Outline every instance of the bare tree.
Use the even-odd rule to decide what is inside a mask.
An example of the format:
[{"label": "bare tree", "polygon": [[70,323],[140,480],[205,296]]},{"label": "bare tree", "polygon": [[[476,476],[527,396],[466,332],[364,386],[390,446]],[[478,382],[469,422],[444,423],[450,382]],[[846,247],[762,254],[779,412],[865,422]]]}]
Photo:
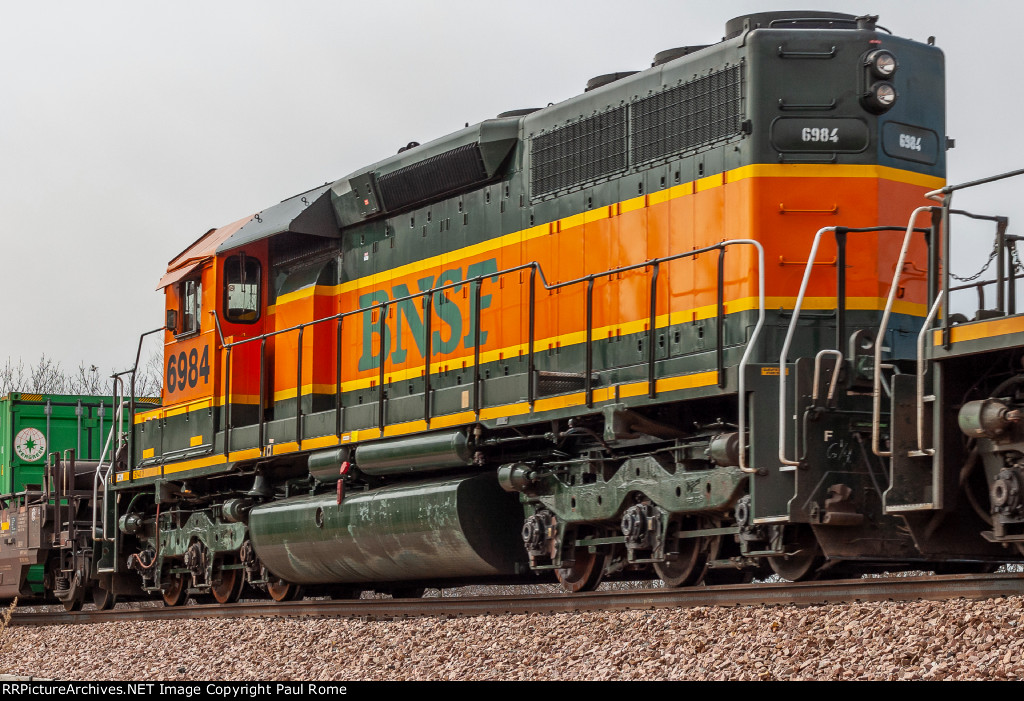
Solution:
[{"label": "bare tree", "polygon": [[79,366],[76,374],[68,379],[68,392],[72,394],[94,395],[111,394],[111,379],[101,377],[98,366],[89,364],[88,369],[83,361]]},{"label": "bare tree", "polygon": [[44,353],[36,365],[29,368],[28,392],[42,394],[55,394],[67,392],[68,379],[64,374],[59,362],[47,357]]},{"label": "bare tree", "polygon": [[[111,377],[100,372],[99,365],[79,363],[77,370],[71,373],[66,373],[59,362],[43,354],[35,365],[27,367],[21,358],[15,360],[8,358],[0,367],[0,398],[14,392],[41,394],[53,394],[110,395],[113,390],[113,382]],[[163,357],[161,348],[151,353],[137,369],[135,391],[137,397],[161,397],[163,373]],[[129,390],[129,378],[125,376],[125,392]]]},{"label": "bare tree", "polygon": [[160,397],[163,385],[163,373],[164,367],[162,346],[152,352],[137,370],[135,392],[137,397]]},{"label": "bare tree", "polygon": [[9,357],[3,366],[0,366],[0,396],[6,396],[12,392],[21,391],[22,387],[27,387],[27,383],[25,377],[25,370],[23,361],[19,358],[16,364]]}]

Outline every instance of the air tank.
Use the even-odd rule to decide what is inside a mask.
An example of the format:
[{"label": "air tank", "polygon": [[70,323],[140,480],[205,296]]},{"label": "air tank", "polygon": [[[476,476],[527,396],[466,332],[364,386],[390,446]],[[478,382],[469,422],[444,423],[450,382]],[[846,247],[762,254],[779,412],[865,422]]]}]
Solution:
[{"label": "air tank", "polygon": [[357,466],[363,473],[378,476],[441,470],[472,465],[473,455],[464,433],[456,431],[421,435],[405,438],[362,444],[355,448],[355,457]]}]

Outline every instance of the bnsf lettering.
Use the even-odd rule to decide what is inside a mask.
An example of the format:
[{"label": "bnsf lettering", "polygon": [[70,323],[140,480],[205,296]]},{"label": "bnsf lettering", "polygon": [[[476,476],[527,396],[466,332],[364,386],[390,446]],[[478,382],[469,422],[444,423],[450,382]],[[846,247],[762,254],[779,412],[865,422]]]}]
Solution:
[{"label": "bnsf lettering", "polygon": [[[358,305],[365,310],[362,315],[363,326],[362,353],[357,368],[362,371],[380,367],[382,344],[384,359],[396,363],[406,362],[410,348],[414,343],[421,358],[426,354],[424,311],[426,295],[409,299],[403,298],[454,283],[498,272],[497,259],[491,259],[469,265],[466,269],[456,268],[444,271],[436,278],[429,276],[417,279],[415,292],[404,283],[392,287],[391,296],[383,289],[360,296]],[[441,322],[441,328],[432,330],[431,339],[432,355],[442,355],[454,352],[460,345],[466,349],[475,348],[476,299],[470,283],[467,305],[461,306],[456,303],[456,297],[461,295],[464,285],[459,285],[431,293],[431,305]],[[379,318],[374,322],[375,310],[369,307],[390,302],[394,299],[401,300],[388,306],[389,312],[382,329]],[[493,296],[481,293],[479,300],[481,310],[489,308]],[[487,332],[480,329],[479,340],[481,345],[486,344]],[[497,282],[497,275],[485,279]]]}]

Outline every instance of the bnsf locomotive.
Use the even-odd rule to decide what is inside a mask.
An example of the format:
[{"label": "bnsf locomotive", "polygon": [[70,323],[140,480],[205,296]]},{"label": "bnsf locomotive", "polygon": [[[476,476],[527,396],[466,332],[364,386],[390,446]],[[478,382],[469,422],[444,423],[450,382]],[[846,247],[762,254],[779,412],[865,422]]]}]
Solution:
[{"label": "bnsf locomotive", "polygon": [[[871,17],[784,11],[734,18],[720,43],[662,51],[647,70],[598,76],[580,96],[540,109],[515,110],[399,153],[203,235],[171,262],[159,286],[166,294],[165,379],[161,406],[147,409],[134,400],[129,374],[116,379],[112,437],[92,464],[70,450],[50,458],[36,488],[8,496],[3,528],[32,535],[0,542],[0,597],[46,591],[76,609],[90,592],[100,607],[120,596],[160,596],[170,606],[192,597],[230,603],[248,586],[281,601],[310,593],[350,596],[371,589],[401,595],[458,583],[557,580],[569,592],[592,589],[604,578],[659,578],[671,586],[738,581],[772,572],[791,580],[881,569],[973,570],[1024,558],[1024,428],[1021,424],[1023,317],[1014,313],[1013,239],[995,217],[1000,273],[975,287],[999,292],[973,321],[948,313],[952,188],[945,188],[944,59],[938,47],[893,36]],[[16,515],[36,507],[36,521]]]}]

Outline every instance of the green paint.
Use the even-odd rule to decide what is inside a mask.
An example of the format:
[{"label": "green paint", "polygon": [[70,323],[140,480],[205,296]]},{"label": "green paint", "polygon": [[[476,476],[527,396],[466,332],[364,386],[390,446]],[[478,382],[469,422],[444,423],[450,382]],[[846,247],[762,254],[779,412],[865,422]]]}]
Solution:
[{"label": "green paint", "polygon": [[[381,360],[402,363],[407,361],[409,344],[405,333],[412,336],[421,357],[426,354],[426,340],[424,310],[425,295],[409,298],[412,294],[405,283],[393,286],[390,295],[382,289],[360,296],[359,301],[363,318],[362,354],[357,369],[364,371],[380,367]],[[458,347],[462,330],[467,327],[468,333],[460,339],[465,349],[475,348],[477,305],[477,287],[487,281],[496,285],[498,278],[497,258],[470,264],[464,273],[461,267],[443,271],[435,281],[432,275],[417,280],[418,292],[425,293],[442,286],[481,276],[489,276],[472,283],[469,305],[461,306],[449,295],[463,289],[462,285],[433,293],[434,307],[446,328],[435,330],[431,335],[432,355],[442,355],[454,352]],[[373,321],[374,307],[393,302],[398,312],[388,315],[383,326],[384,339],[381,345],[381,320]],[[492,294],[479,294],[479,306],[481,311],[491,306]],[[486,344],[487,332],[480,330],[480,345]]]},{"label": "green paint", "polygon": [[[426,351],[425,345],[426,341],[425,327],[423,314],[427,296],[403,299],[411,295],[405,283],[393,287],[394,298],[402,301],[396,302],[397,312],[396,335],[395,349],[391,356],[392,363],[403,363],[406,359],[407,351],[403,344],[403,318],[414,340],[421,356],[425,355]],[[431,289],[434,279],[432,275],[418,280],[417,285],[420,292],[425,292]]]}]

